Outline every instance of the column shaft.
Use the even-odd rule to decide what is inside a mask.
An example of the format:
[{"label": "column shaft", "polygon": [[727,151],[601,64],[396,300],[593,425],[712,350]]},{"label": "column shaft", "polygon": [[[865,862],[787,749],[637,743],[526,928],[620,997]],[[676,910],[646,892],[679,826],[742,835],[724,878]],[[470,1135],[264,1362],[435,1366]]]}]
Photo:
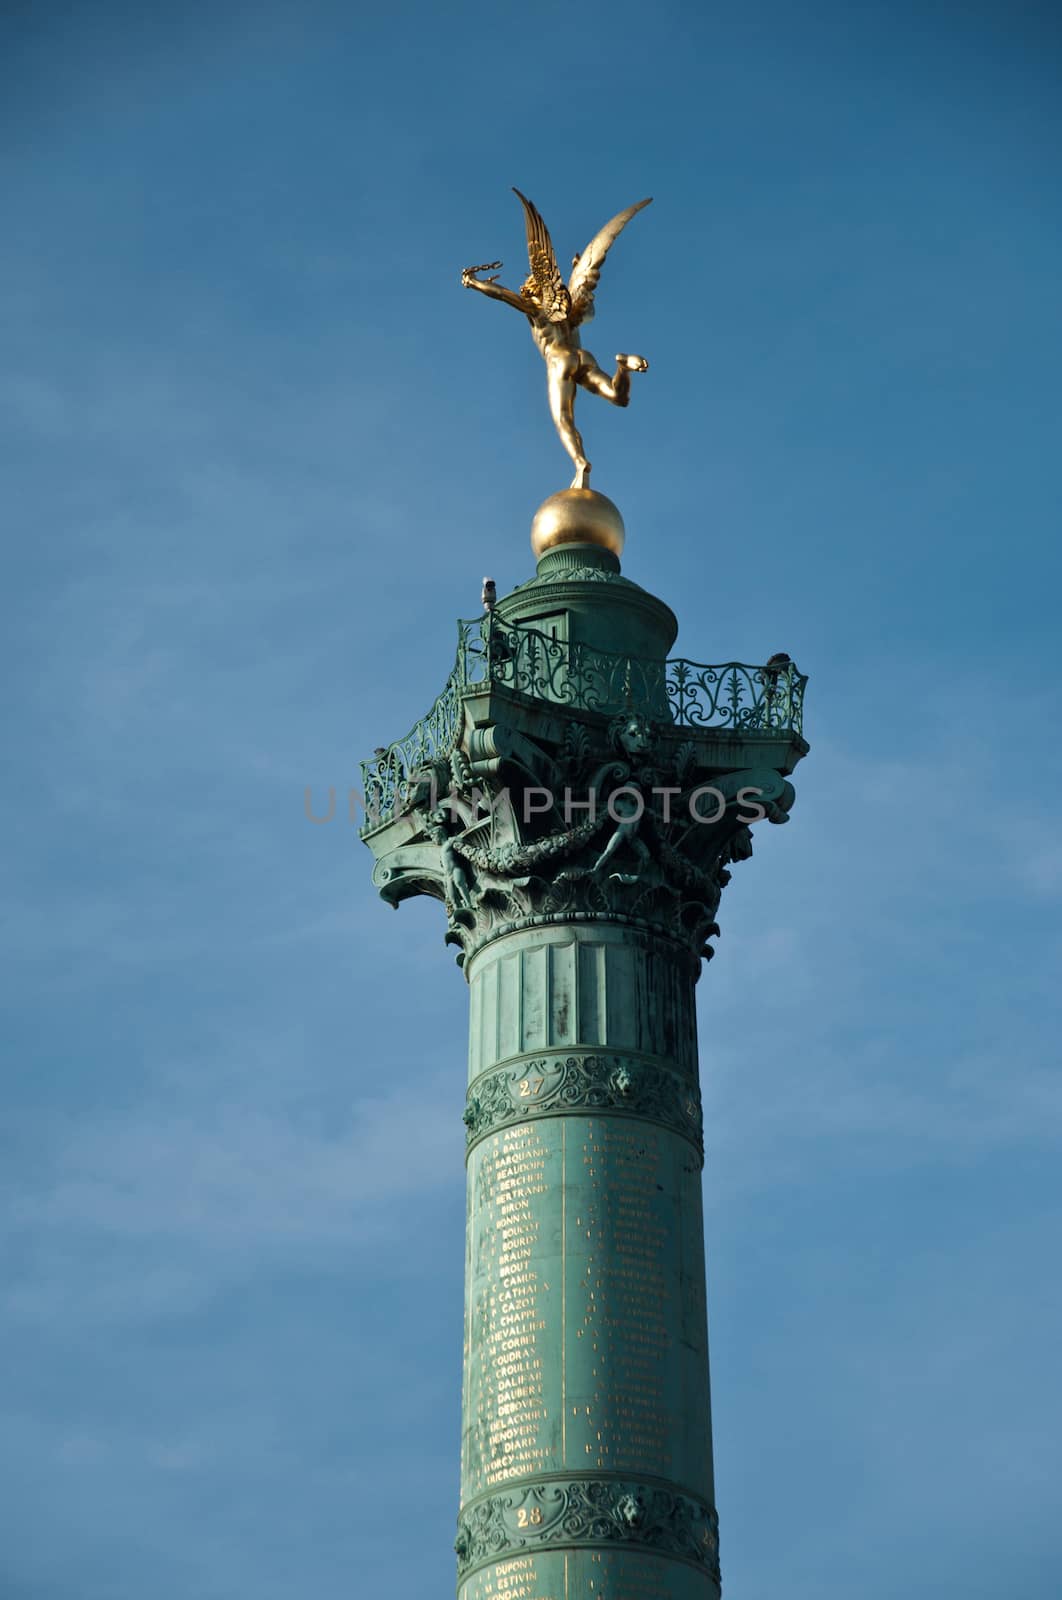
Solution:
[{"label": "column shaft", "polygon": [[459,1575],[459,1600],[713,1600],[719,1591],[713,1495],[701,1187],[701,1136],[693,978],[688,953],[672,941],[619,923],[585,921],[515,931],[488,944],[469,962],[470,1018],[468,1202]]}]

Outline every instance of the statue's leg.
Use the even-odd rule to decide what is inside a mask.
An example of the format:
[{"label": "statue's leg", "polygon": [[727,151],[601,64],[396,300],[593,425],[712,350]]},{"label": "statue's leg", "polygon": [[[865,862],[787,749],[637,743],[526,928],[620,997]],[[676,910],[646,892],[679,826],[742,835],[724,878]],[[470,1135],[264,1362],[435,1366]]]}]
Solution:
[{"label": "statue's leg", "polygon": [[618,355],[615,375],[610,379],[588,351],[581,351],[581,364],[576,381],[586,388],[620,407],[625,407],[629,404],[630,392],[630,375],[632,371],[646,371],[649,364],[640,356]]},{"label": "statue's leg", "polygon": [[575,384],[570,378],[563,376],[557,368],[550,367],[548,371],[548,390],[551,414],[561,439],[576,468],[576,474],[572,487],[587,487],[591,465],[585,455],[583,441],[574,421]]},{"label": "statue's leg", "polygon": [[588,352],[581,352],[584,358],[577,377],[577,382],[590,391],[621,407],[625,407],[629,404],[630,374],[625,368],[617,368],[614,378],[610,379]]}]

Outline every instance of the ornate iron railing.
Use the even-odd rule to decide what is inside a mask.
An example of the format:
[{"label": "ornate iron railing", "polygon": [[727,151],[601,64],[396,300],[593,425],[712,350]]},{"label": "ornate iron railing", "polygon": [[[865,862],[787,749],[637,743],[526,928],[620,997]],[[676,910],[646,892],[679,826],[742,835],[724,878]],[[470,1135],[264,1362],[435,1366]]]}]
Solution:
[{"label": "ornate iron railing", "polygon": [[377,750],[371,760],[361,763],[366,814],[370,826],[393,816],[404,786],[411,776],[437,760],[447,757],[458,743],[463,725],[463,686],[456,666],[430,710],[405,737]]},{"label": "ornate iron railing", "polygon": [[758,667],[732,662],[714,666],[705,666],[677,657],[667,662],[666,692],[674,724],[696,728],[728,728],[747,733],[791,733],[802,737],[804,692],[807,679],[791,661]]},{"label": "ornate iron railing", "polygon": [[493,684],[527,697],[590,712],[636,711],[665,724],[702,730],[732,730],[743,734],[802,735],[804,690],[807,680],[787,658],[774,658],[762,667],[733,662],[710,666],[676,658],[662,663],[594,649],[584,644],[558,640],[530,627],[508,626],[493,616],[458,623],[458,658],[444,688],[430,710],[405,737],[382,749],[361,766],[369,825],[392,817],[408,780],[434,762],[450,756],[462,732],[464,698]]}]

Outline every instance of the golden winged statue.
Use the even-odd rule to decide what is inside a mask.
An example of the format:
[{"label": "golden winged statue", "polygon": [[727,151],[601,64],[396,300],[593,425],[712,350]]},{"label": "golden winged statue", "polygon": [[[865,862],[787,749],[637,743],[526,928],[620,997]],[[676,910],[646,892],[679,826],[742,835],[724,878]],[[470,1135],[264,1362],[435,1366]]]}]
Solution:
[{"label": "golden winged statue", "polygon": [[533,340],[546,363],[549,401],[552,419],[577,471],[571,488],[588,488],[591,469],[574,417],[575,387],[580,386],[623,408],[629,404],[631,373],[648,371],[648,361],[638,355],[620,353],[616,357],[616,370],[611,379],[579,341],[579,328],[594,316],[594,295],[607,252],[632,217],[651,202],[647,198],[618,213],[596,234],[581,255],[575,257],[569,283],[564,282],[547,227],[535,206],[515,188],[525,213],[530,272],[518,293],[497,283],[500,260],[464,269],[461,283],[521,311],[530,321]]}]

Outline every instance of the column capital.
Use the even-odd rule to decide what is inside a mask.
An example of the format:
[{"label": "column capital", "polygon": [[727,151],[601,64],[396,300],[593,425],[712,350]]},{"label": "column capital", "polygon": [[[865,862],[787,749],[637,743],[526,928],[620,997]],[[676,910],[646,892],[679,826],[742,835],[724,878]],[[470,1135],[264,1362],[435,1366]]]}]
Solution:
[{"label": "column capital", "polygon": [[402,780],[390,819],[366,836],[377,857],[373,882],[392,905],[422,893],[443,901],[448,917],[446,940],[457,947],[462,965],[492,940],[525,928],[571,921],[616,922],[676,941],[696,966],[711,955],[720,897],[734,863],[752,854],[751,823],[786,823],[796,793],[778,763],[777,740],[676,726],[636,710],[574,714],[547,703],[518,719],[464,725],[449,753],[424,764]]}]

